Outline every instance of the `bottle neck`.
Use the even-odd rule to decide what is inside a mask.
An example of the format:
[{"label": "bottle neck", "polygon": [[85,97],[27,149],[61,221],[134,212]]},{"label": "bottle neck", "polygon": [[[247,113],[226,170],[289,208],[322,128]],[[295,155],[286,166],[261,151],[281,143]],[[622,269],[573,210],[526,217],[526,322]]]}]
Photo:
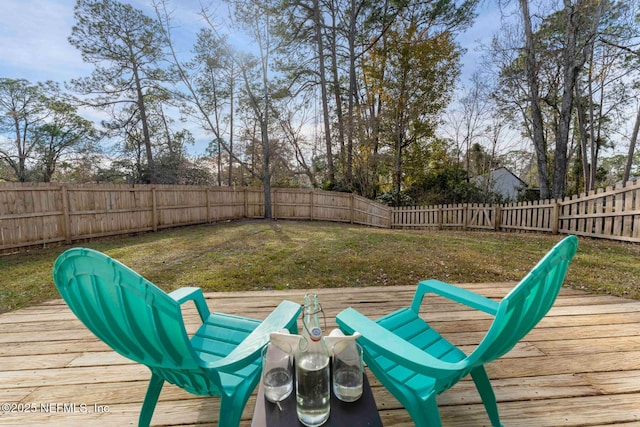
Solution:
[{"label": "bottle neck", "polygon": [[320,304],[319,306],[317,295],[313,294],[305,294],[303,313],[303,333],[305,337],[314,342],[320,341],[322,336],[322,328],[320,322],[319,315],[321,311]]}]

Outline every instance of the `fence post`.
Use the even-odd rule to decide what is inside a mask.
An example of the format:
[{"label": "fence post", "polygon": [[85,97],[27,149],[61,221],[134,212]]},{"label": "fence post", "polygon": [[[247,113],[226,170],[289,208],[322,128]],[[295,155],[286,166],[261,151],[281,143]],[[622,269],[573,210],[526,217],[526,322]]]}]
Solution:
[{"label": "fence post", "polygon": [[[272,218],[273,220],[277,220],[277,194],[278,190],[279,189],[276,188],[272,189],[272,199],[271,203],[272,207]],[[266,204],[265,202],[265,206],[266,208]]]},{"label": "fence post", "polygon": [[65,243],[70,244],[72,240],[71,232],[70,209],[68,197],[68,193],[67,184],[62,184],[61,187],[62,194],[63,212]]},{"label": "fence post", "polygon": [[501,205],[498,204],[494,206],[494,230],[496,231],[500,231],[501,225],[501,220],[502,212]]},{"label": "fence post", "polygon": [[[243,201],[244,207],[243,218],[247,218],[248,216],[248,188],[245,187],[243,190]],[[234,196],[234,201],[235,199],[235,194]]]},{"label": "fence post", "polygon": [[205,187],[206,211],[206,219],[207,223],[211,224],[211,206],[210,195],[210,191],[209,187]]},{"label": "fence post", "polygon": [[155,186],[151,188],[152,196],[152,223],[153,221],[152,227],[154,232],[158,231],[157,230],[158,218],[157,205],[156,190]]},{"label": "fence post", "polygon": [[560,212],[560,204],[557,199],[554,199],[552,214],[551,222],[552,234],[558,234],[559,230]]},{"label": "fence post", "polygon": [[463,205],[462,214],[462,218],[463,230],[466,231],[468,227],[467,226],[469,214],[471,210],[470,209],[470,204],[466,203],[464,204]]},{"label": "fence post", "polygon": [[350,196],[349,205],[350,203],[350,223],[353,224],[354,220],[354,201],[355,197],[353,193],[351,193]]}]

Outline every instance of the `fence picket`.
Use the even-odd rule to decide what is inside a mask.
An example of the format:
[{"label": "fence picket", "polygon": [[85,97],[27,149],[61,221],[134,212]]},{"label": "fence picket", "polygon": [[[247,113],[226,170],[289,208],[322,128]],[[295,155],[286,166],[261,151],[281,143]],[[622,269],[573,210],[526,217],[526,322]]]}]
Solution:
[{"label": "fence picket", "polygon": [[640,211],[640,181],[636,181],[632,186],[630,190],[630,194],[632,194],[631,201],[630,203],[632,207],[631,208],[630,218],[631,228],[631,237],[632,241],[638,241],[640,238],[640,215],[638,214]]},{"label": "fence picket", "polygon": [[[208,223],[239,218],[258,218],[264,216],[264,195],[262,189],[188,186],[30,184],[0,183],[0,252],[35,245],[66,243],[88,238],[149,231],[190,224]],[[391,208],[356,195],[318,190],[292,189],[277,189],[272,192],[273,215],[279,219],[299,219],[347,222],[385,228],[484,229],[500,231],[531,231],[574,234],[627,241],[640,242],[640,181],[613,188],[601,189],[560,201],[551,200],[499,205],[475,204],[454,204]]]}]

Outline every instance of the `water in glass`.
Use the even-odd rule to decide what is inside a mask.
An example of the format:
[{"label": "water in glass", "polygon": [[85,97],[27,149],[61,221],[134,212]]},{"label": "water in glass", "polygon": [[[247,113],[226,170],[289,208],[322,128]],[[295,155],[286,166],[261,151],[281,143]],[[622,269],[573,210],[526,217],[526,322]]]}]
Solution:
[{"label": "water in glass", "polygon": [[362,349],[360,345],[353,341],[343,341],[338,343],[334,346],[333,369],[333,390],[336,397],[341,400],[347,402],[351,402],[355,401],[361,397],[363,390],[363,372]]},{"label": "water in glass", "polygon": [[292,357],[289,352],[279,347],[269,343],[262,351],[262,381],[265,397],[269,402],[277,403],[287,398],[291,393],[293,389],[293,378]]},{"label": "water in glass", "polygon": [[291,393],[293,389],[293,383],[290,370],[285,369],[287,368],[278,367],[270,370],[265,373],[263,381],[264,394],[267,399],[272,402],[278,402],[287,398]]},{"label": "water in glass", "polygon": [[328,419],[330,411],[330,371],[328,366],[329,360],[329,356],[319,353],[303,353],[296,362],[296,372],[297,380],[296,384],[297,414],[300,421],[305,425],[311,427],[322,425]]},{"label": "water in glass", "polygon": [[334,394],[341,400],[347,402],[351,402],[355,401],[361,397],[363,391],[362,378],[362,373],[358,367],[343,367],[334,373],[334,381],[333,386]]}]

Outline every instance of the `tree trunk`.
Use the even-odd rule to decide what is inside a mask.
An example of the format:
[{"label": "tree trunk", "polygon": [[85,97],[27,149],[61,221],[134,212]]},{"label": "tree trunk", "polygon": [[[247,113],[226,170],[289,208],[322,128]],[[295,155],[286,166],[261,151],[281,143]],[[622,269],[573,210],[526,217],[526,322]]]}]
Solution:
[{"label": "tree trunk", "polygon": [[347,185],[352,186],[353,180],[353,145],[355,122],[355,107],[357,99],[356,74],[356,52],[355,54],[356,37],[357,7],[356,0],[351,0],[351,13],[348,36],[349,54],[349,85],[348,108],[347,142],[346,165],[345,165]]},{"label": "tree trunk", "polygon": [[[557,200],[565,196],[566,179],[568,164],[567,153],[575,90],[578,78],[578,74],[586,62],[588,54],[593,64],[593,44],[604,8],[604,1],[599,1],[595,13],[591,19],[591,24],[585,36],[590,42],[584,49],[584,54],[579,56],[578,47],[578,35],[580,31],[580,11],[583,2],[579,0],[575,6],[571,0],[564,0],[564,9],[566,24],[564,55],[564,74],[563,91],[559,122],[559,129],[556,140],[556,154],[555,158],[553,194]],[[595,188],[600,127],[596,123],[593,110],[593,82],[591,70],[589,71],[588,80],[589,98],[589,119],[590,159],[588,188]],[[600,111],[597,117],[601,117],[602,103],[600,103]]]},{"label": "tree trunk", "polygon": [[393,194],[394,201],[394,205],[398,208],[401,204],[402,178],[402,153],[404,145],[404,139],[403,135],[397,135],[394,164],[394,196]]},{"label": "tree trunk", "polygon": [[[252,91],[250,82],[245,65],[242,66],[241,70],[245,88],[249,99],[251,108],[260,127],[261,141],[261,145],[263,157],[262,171],[261,178],[263,186],[263,192],[265,205],[264,210],[264,219],[272,219],[271,192],[270,148],[270,142],[268,133],[269,117],[268,113],[269,105],[268,64],[268,54],[265,53],[261,44],[262,66],[262,83],[264,92],[261,101]],[[253,171],[252,175],[256,176]],[[262,109],[260,104],[262,102]]]},{"label": "tree trunk", "polygon": [[[264,218],[269,219],[273,218],[272,211],[271,188],[270,154],[270,149],[269,144],[267,114],[265,110],[265,115],[261,124],[261,130],[263,154],[263,177],[262,181],[263,183],[265,207]],[[269,101],[266,94],[265,96],[265,102]]]},{"label": "tree trunk", "polygon": [[[18,157],[18,162],[13,164],[17,166],[14,168],[17,178],[19,182],[26,182],[26,173],[25,169],[26,161],[26,155],[24,147],[26,143],[24,139],[21,137],[20,128],[20,122],[17,114],[15,110],[12,112],[16,136],[16,141],[15,143],[17,151]],[[25,139],[26,137],[26,130],[27,126],[25,122]]]},{"label": "tree trunk", "polygon": [[527,80],[529,91],[529,102],[531,110],[532,132],[532,137],[537,159],[539,185],[541,199],[548,199],[550,195],[549,186],[546,147],[546,143],[543,128],[543,120],[540,105],[537,69],[537,62],[535,54],[535,46],[528,4],[528,0],[519,0],[520,6],[522,13],[525,32],[526,44],[526,61],[525,65]]},{"label": "tree trunk", "polygon": [[590,180],[589,161],[587,149],[587,133],[585,123],[585,113],[583,105],[580,99],[580,95],[581,91],[577,82],[575,90],[576,90],[576,106],[580,144],[580,152],[584,185],[584,191],[589,193],[593,188],[591,187]]},{"label": "tree trunk", "polygon": [[[332,10],[332,31],[330,32],[332,65],[331,64],[332,77],[333,81],[332,83],[336,106],[336,114],[338,134],[339,150],[341,156],[345,153],[345,127],[342,106],[342,89],[340,83],[340,78],[338,70],[338,60],[336,35],[337,31],[335,19],[335,10]],[[328,167],[329,179],[333,181],[335,180],[335,173],[333,159],[334,158],[328,157]],[[343,164],[345,159],[341,157]]]},{"label": "tree trunk", "polygon": [[323,22],[318,0],[313,0],[313,18],[315,30],[315,34],[318,57],[321,94],[321,98],[323,113],[324,133],[327,159],[328,175],[328,179],[333,182],[335,178],[333,160],[331,131],[326,77],[324,47],[322,33]]},{"label": "tree trunk", "polygon": [[[378,173],[378,164],[379,162],[378,155],[380,144],[381,122],[381,112],[383,108],[383,95],[382,84],[379,84],[376,95],[376,103],[372,103],[371,111],[372,127],[372,145],[373,143],[371,160],[367,165],[370,169],[369,173],[372,175],[372,188],[370,194],[372,199],[374,199],[378,196],[378,192],[380,177]],[[385,59],[382,64],[380,72],[380,82],[384,82],[387,62]],[[386,52],[387,44],[387,37],[383,37],[382,41],[383,45],[383,51]]]},{"label": "tree trunk", "polygon": [[[271,180],[270,157],[271,149],[268,131],[269,123],[269,119],[270,99],[268,77],[269,67],[269,33],[267,30],[266,37],[266,46],[260,45],[262,67],[263,99],[263,112],[262,116],[256,115],[261,118],[261,135],[263,154],[263,184],[265,204],[265,210],[264,219],[270,219],[274,216],[272,214],[271,195]],[[269,28],[269,15],[266,16],[266,28]]]},{"label": "tree trunk", "polygon": [[230,128],[229,135],[229,161],[228,182],[228,186],[231,187],[233,183],[233,160],[234,156],[233,152],[234,120],[234,88],[235,78],[233,60],[231,64],[230,81],[230,113],[229,124]]},{"label": "tree trunk", "polygon": [[147,183],[151,184],[156,183],[156,174],[153,156],[147,117],[141,81],[137,67],[134,63],[133,71],[136,87],[137,99],[137,103],[140,115],[140,118],[142,126],[145,149],[148,171]]},{"label": "tree trunk", "polygon": [[640,105],[638,109],[631,138],[628,152],[627,159],[624,171],[623,182],[627,182],[630,177],[634,154],[639,131],[640,131]]},{"label": "tree trunk", "polygon": [[[571,0],[564,0],[566,24],[564,55],[564,78],[562,99],[559,120],[558,132],[556,136],[555,161],[554,165],[553,188],[553,197],[557,199],[563,198],[565,194],[567,167],[567,155],[570,126],[572,115],[574,90],[578,72],[581,67],[578,63],[577,58],[577,33],[579,29],[578,14],[576,8],[571,2]],[[592,173],[595,166],[592,159]]]}]

